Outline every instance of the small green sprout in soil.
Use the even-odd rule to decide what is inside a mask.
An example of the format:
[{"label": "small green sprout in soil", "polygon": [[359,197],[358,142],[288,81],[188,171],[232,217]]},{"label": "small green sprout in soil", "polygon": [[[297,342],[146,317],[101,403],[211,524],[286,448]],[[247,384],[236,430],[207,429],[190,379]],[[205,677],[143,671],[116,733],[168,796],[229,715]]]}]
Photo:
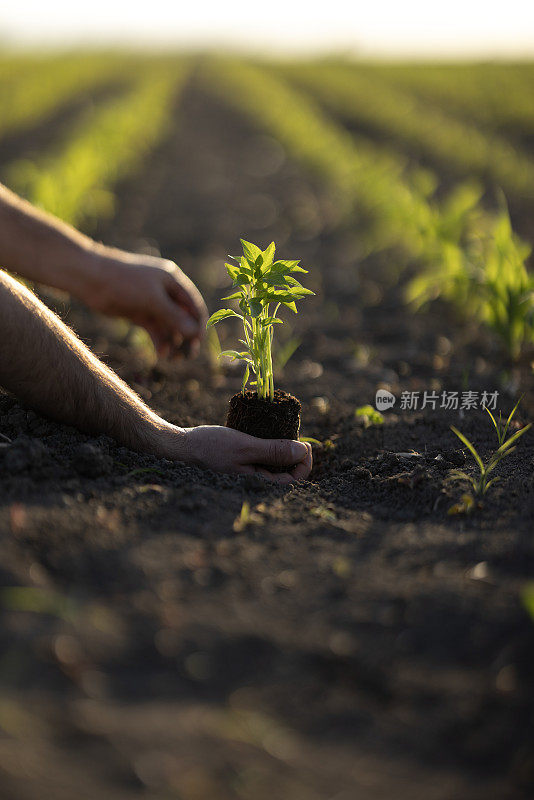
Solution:
[{"label": "small green sprout in soil", "polygon": [[274,400],[273,356],[272,351],[274,325],[284,322],[277,315],[282,305],[297,313],[296,301],[314,293],[305,287],[295,278],[295,274],[308,272],[299,265],[300,261],[274,260],[275,246],[274,241],[263,251],[254,244],[241,240],[243,256],[229,258],[236,263],[225,265],[236,291],[222,299],[238,301],[240,312],[226,308],[215,312],[206,323],[208,328],[224,319],[236,317],[242,321],[244,338],[238,339],[244,350],[225,350],[219,355],[242,361],[246,364],[242,385],[243,393],[249,381],[251,370],[254,376],[249,385],[255,386],[259,398]]},{"label": "small green sprout in soil", "polygon": [[300,436],[299,439],[300,442],[309,443],[313,445],[314,444],[318,446],[322,446],[322,442],[316,438],[304,436]]},{"label": "small green sprout in soil", "polygon": [[370,405],[365,405],[355,410],[355,416],[361,420],[365,428],[367,428],[373,425],[378,426],[384,424],[384,418],[382,414]]},{"label": "small green sprout in soil", "polygon": [[522,595],[523,603],[525,608],[534,621],[534,583],[529,583],[523,590]]},{"label": "small green sprout in soil", "polygon": [[234,521],[233,526],[234,532],[243,532],[248,527],[255,524],[261,524],[263,520],[261,514],[266,509],[262,503],[256,506],[254,511],[252,511],[249,501],[245,500],[242,505],[241,510],[239,514]]},{"label": "small green sprout in soil", "polygon": [[455,427],[451,425],[451,429],[455,434],[468,449],[473,457],[478,468],[478,475],[471,476],[464,472],[456,470],[451,473],[451,477],[467,481],[471,485],[474,496],[482,497],[496,480],[498,476],[492,476],[493,471],[504,458],[512,453],[515,447],[513,447],[520,437],[532,427],[532,422],[521,428],[506,439],[506,434],[518,405],[517,403],[504,426],[499,427],[494,418],[489,412],[498,434],[500,446],[489,457],[485,463],[470,440]]},{"label": "small green sprout in soil", "polygon": [[501,413],[499,411],[499,419],[497,421],[487,406],[485,408],[491,419],[496,432],[499,446],[503,445],[506,440],[506,435],[523,395],[519,399],[507,418],[506,422],[503,421]]}]

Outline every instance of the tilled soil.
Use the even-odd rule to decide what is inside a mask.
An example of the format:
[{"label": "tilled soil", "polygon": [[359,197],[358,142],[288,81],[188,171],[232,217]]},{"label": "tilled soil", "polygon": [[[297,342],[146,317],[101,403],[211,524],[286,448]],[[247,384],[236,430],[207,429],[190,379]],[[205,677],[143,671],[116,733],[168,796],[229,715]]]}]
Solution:
[{"label": "tilled soil", "polygon": [[[399,400],[379,427],[354,414],[357,407],[374,402],[375,391],[499,391],[499,406],[508,412],[518,389],[525,392],[519,419],[533,418],[534,396],[527,368],[507,373],[488,337],[437,304],[425,315],[409,316],[401,302],[403,281],[390,252],[359,261],[358,225],[341,220],[334,200],[296,166],[277,143],[193,81],[178,106],[175,131],[138,174],[119,187],[117,214],[96,233],[107,242],[173,257],[199,284],[213,309],[224,292],[224,255],[236,250],[239,236],[266,244],[273,238],[286,257],[301,257],[312,269],[308,282],[317,294],[279,335],[282,344],[301,343],[279,375],[279,385],[302,400],[302,434],[319,439],[311,481],[280,488],[255,477],[224,476],[130,452],[105,437],[95,439],[43,419],[7,396],[0,396],[0,575],[2,582],[0,756],[5,800],[89,798],[216,800],[295,800],[528,798],[534,786],[534,626],[520,599],[525,583],[534,577],[534,435],[529,431],[499,470],[501,479],[472,514],[449,514],[465,488],[449,478],[452,469],[474,470],[449,427],[456,424],[486,455],[495,445],[488,417],[480,409],[460,412],[400,410]],[[215,366],[207,346],[197,363],[153,364],[118,325],[93,318],[79,307],[58,301],[62,315],[159,412],[179,424],[223,423],[229,397],[240,388],[240,371]],[[233,325],[219,330],[230,347]]]}]

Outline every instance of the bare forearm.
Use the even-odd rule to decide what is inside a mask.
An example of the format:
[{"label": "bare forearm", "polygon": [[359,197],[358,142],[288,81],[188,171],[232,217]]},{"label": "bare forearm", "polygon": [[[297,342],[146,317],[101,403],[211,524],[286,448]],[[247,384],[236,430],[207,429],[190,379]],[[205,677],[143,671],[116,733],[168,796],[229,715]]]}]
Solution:
[{"label": "bare forearm", "polygon": [[62,221],[37,209],[0,184],[0,265],[5,268],[22,276],[26,279],[64,290],[78,296],[84,293],[92,279],[96,245],[93,241]]},{"label": "bare forearm", "polygon": [[133,449],[161,454],[160,438],[162,432],[175,431],[179,435],[180,431],[167,423],[150,410],[113,372],[100,362],[66,326],[28,290],[5,273],[0,271],[0,385],[13,393],[29,406],[54,419],[92,433],[105,433]]}]

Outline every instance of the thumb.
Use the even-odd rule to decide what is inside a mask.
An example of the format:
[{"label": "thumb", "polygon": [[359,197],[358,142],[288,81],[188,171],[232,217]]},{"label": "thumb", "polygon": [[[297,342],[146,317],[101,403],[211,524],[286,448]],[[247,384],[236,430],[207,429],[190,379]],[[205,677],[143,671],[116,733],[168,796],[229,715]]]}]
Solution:
[{"label": "thumb", "polygon": [[253,456],[255,463],[272,466],[289,467],[303,461],[309,453],[305,444],[294,440],[282,439],[276,439],[268,440],[258,439]]}]

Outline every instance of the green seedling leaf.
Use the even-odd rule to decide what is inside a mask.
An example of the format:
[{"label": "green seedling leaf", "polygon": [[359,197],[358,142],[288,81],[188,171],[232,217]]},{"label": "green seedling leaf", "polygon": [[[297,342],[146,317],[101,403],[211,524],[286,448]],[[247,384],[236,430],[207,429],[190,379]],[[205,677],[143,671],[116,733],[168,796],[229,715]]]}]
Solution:
[{"label": "green seedling leaf", "polygon": [[459,501],[450,507],[447,511],[448,515],[469,514],[474,510],[476,504],[473,495],[469,493],[464,493],[461,497]]},{"label": "green seedling leaf", "polygon": [[480,457],[473,444],[468,440],[466,436],[453,426],[451,426],[451,430],[455,433],[462,442],[469,450],[475,459],[481,471],[484,471],[484,466],[482,461]]},{"label": "green seedling leaf", "polygon": [[251,278],[253,274],[253,270],[248,260],[243,256],[239,257],[240,271],[246,274]]},{"label": "green seedling leaf", "polygon": [[490,409],[486,406],[485,405],[485,410],[486,410],[490,417],[494,427],[497,433],[499,444],[501,443],[501,431]]},{"label": "green seedling leaf", "polygon": [[243,252],[246,259],[250,261],[254,264],[260,255],[263,258],[261,250],[255,245],[242,239],[240,239],[241,244],[243,248]]},{"label": "green seedling leaf", "polygon": [[317,439],[312,437],[300,436],[299,439],[300,442],[308,443],[313,444],[320,446],[322,444],[320,440]]},{"label": "green seedling leaf", "polygon": [[282,273],[268,273],[262,277],[263,282],[271,286],[284,286],[284,287],[289,285],[287,277]]},{"label": "green seedling leaf", "polygon": [[369,404],[358,408],[354,412],[356,417],[362,419],[365,427],[368,427],[372,425],[382,425],[384,422],[384,416],[372,406]]},{"label": "green seedling leaf", "polygon": [[250,313],[251,317],[255,318],[259,317],[263,309],[263,305],[261,301],[257,299],[252,299],[249,301]]},{"label": "green seedling leaf", "polygon": [[296,305],[294,301],[286,302],[288,301],[282,301],[284,306],[288,308],[296,314],[298,313]]},{"label": "green seedling leaf", "polygon": [[208,328],[224,319],[231,317],[235,317],[242,318],[241,316],[231,309],[221,309],[213,314],[208,320],[206,324],[206,328]]},{"label": "green seedling leaf", "polygon": [[510,413],[509,417],[507,419],[503,432],[503,439],[505,439],[509,426],[521,401],[523,397],[523,395],[521,395],[516,404]]},{"label": "green seedling leaf", "polygon": [[234,281],[236,278],[240,271],[238,266],[226,263],[225,266],[228,274],[230,278]]},{"label": "green seedling leaf", "polygon": [[263,319],[261,323],[263,328],[264,327],[269,326],[273,324],[282,324],[283,322],[284,321],[279,318],[273,317],[269,317],[265,319]]},{"label": "green seedling leaf", "polygon": [[529,423],[511,436],[499,447],[494,456],[498,456],[501,458],[508,453],[507,452],[511,446],[513,444],[532,427],[532,423]]},{"label": "green seedling leaf", "polygon": [[275,243],[271,242],[269,246],[263,251],[263,270],[267,269],[271,264],[272,264],[275,252]]},{"label": "green seedling leaf", "polygon": [[273,263],[272,268],[274,270],[289,272],[296,272],[307,273],[308,271],[299,266],[300,261],[296,260],[291,261],[287,260],[279,260]]}]

